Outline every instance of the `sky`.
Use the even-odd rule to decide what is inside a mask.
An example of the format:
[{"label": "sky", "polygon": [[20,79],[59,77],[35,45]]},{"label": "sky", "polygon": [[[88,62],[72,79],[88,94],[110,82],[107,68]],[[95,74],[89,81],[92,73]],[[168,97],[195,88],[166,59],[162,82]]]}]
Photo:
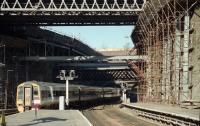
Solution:
[{"label": "sky", "polygon": [[115,48],[129,48],[133,47],[133,44],[131,39],[130,36],[134,27],[135,26],[52,26],[50,27],[45,27],[45,29],[51,30],[60,34],[69,36],[77,38],[86,44],[95,49]]}]

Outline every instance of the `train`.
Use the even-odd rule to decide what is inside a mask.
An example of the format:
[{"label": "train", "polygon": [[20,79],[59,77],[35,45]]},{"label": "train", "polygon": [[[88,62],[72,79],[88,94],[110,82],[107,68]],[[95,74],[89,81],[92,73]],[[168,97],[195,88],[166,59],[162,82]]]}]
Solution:
[{"label": "train", "polygon": [[[58,106],[59,102],[59,96],[65,96],[65,84],[35,81],[28,81],[22,83],[17,86],[16,105],[19,112],[23,112],[27,110],[34,109],[38,108],[36,109],[46,108],[54,106]],[[120,93],[120,88],[106,87],[89,86],[73,84],[69,84],[69,104],[76,104],[81,102],[96,101],[94,100],[105,99],[120,98],[121,94]]]}]

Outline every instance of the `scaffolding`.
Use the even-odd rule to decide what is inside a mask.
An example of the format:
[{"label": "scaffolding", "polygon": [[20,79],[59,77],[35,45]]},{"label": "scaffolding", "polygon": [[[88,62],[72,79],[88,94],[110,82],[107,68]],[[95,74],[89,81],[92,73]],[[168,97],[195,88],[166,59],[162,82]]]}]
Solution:
[{"label": "scaffolding", "polygon": [[[192,54],[193,48],[192,39],[198,38],[198,34],[193,34],[192,26],[198,24],[199,20],[190,22],[192,13],[195,7],[199,4],[198,0],[187,0],[189,1],[181,0],[149,0],[146,4],[144,11],[140,16],[135,29],[132,35],[134,41],[139,55],[147,55],[148,59],[147,58],[146,63],[142,63],[144,66],[144,77],[138,88],[139,102],[153,102],[171,104],[176,104],[181,105],[185,103],[189,103],[193,105],[194,102],[192,94],[194,80],[192,79],[193,73],[192,58]],[[199,85],[199,81],[194,84]]]}]

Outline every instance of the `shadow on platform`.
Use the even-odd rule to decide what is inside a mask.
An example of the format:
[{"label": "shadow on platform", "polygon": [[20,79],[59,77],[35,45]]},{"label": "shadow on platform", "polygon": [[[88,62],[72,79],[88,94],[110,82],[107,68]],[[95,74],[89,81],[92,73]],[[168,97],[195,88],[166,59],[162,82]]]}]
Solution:
[{"label": "shadow on platform", "polygon": [[20,126],[32,126],[42,124],[53,122],[62,121],[67,121],[67,119],[63,119],[54,117],[44,117],[46,118],[41,118],[35,119],[31,122],[33,123],[30,123],[22,125]]}]

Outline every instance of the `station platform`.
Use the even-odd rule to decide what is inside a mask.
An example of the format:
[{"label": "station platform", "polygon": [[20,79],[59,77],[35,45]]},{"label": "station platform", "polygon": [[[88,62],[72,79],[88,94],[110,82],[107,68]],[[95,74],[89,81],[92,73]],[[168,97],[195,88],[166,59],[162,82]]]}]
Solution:
[{"label": "station platform", "polygon": [[33,109],[32,111],[28,111],[23,113],[19,113],[7,116],[6,117],[6,126],[92,126],[92,125],[87,119],[80,111],[76,110],[41,110],[37,111],[37,119],[35,116],[35,112]]},{"label": "station platform", "polygon": [[19,111],[15,108],[13,109],[0,109],[0,116],[1,114],[1,113],[3,110],[5,115],[9,115],[17,113]]},{"label": "station platform", "polygon": [[149,118],[147,117],[160,121],[165,121],[171,123],[175,123],[186,124],[184,123],[196,124],[200,123],[200,109],[192,109],[182,108],[178,106],[174,106],[165,104],[149,103],[122,103],[122,105],[131,109],[133,109],[137,111],[139,115],[143,116]]}]

